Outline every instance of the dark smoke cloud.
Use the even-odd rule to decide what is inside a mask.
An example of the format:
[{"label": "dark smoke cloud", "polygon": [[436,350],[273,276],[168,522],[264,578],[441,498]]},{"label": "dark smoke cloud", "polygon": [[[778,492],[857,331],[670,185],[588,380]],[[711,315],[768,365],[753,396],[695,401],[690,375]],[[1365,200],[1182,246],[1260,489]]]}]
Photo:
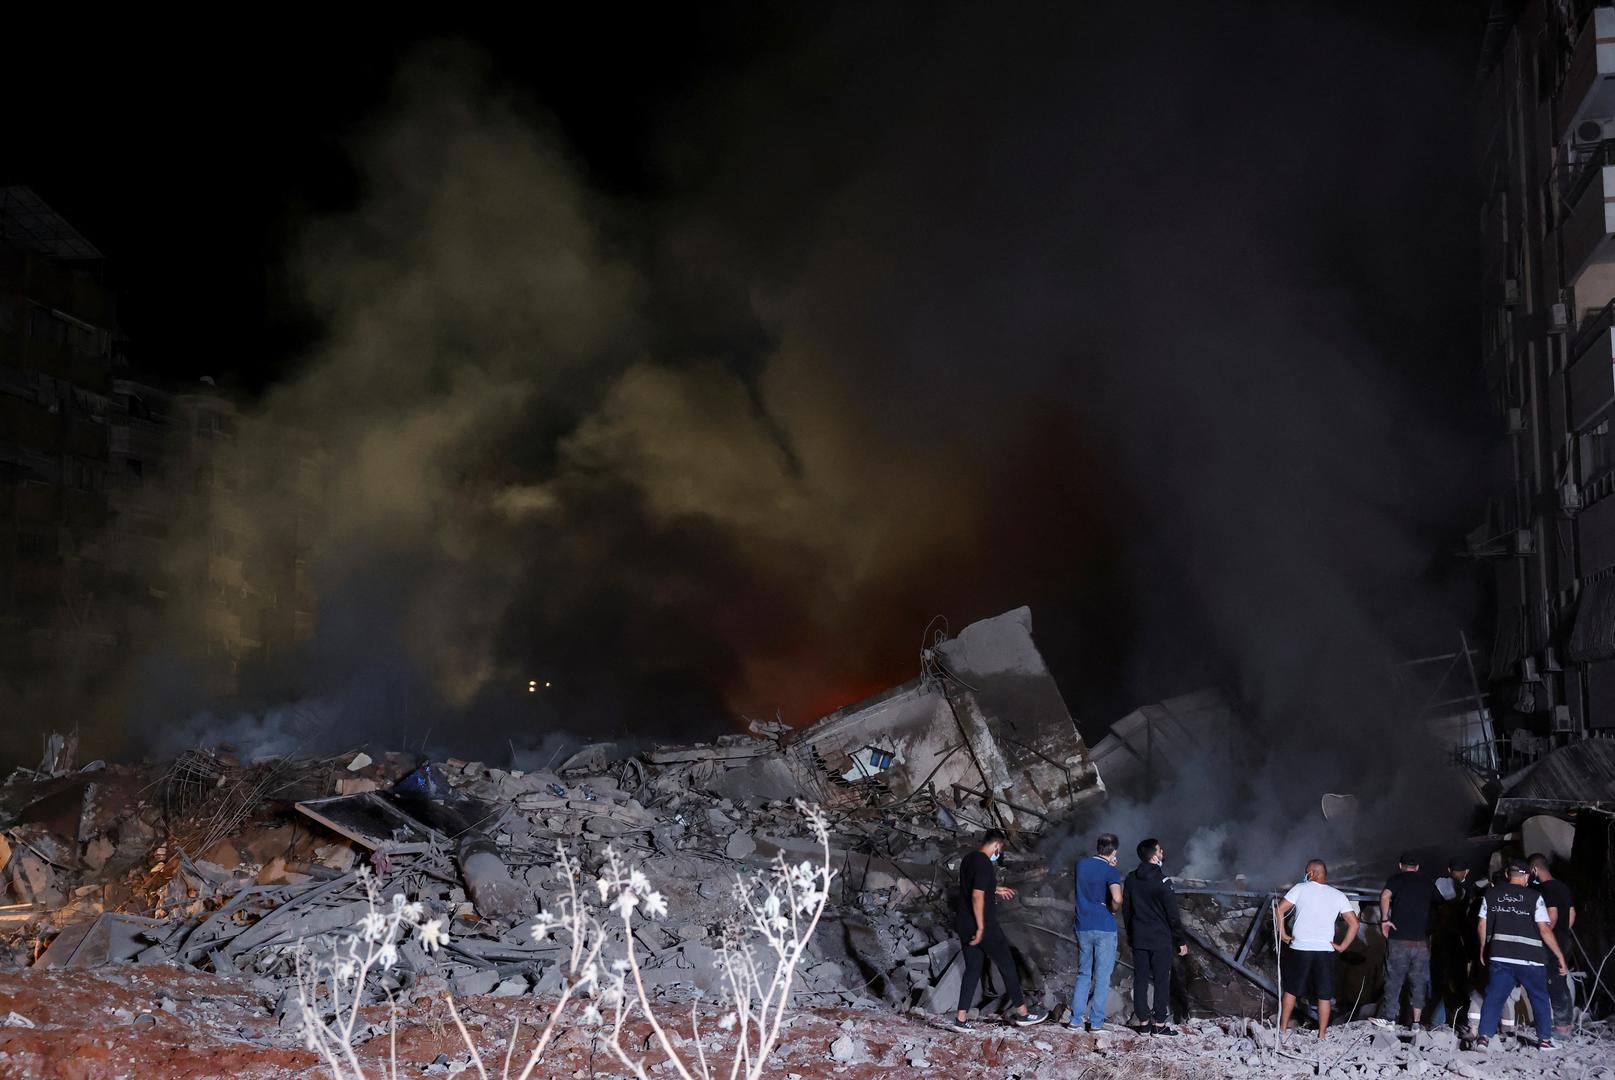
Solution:
[{"label": "dark smoke cloud", "polygon": [[[318,550],[320,633],[290,682],[320,702],[352,702],[339,727],[349,737],[397,729],[405,697],[417,735],[434,722],[464,743],[530,743],[557,731],[689,734],[781,708],[795,722],[914,673],[920,630],[935,612],[961,623],[1029,601],[1068,698],[1091,737],[1132,705],[1221,679],[1249,702],[1251,784],[1225,786],[1228,819],[1249,823],[1308,812],[1320,790],[1351,790],[1394,766],[1395,710],[1378,689],[1392,661],[1455,633],[1468,614],[1465,587],[1431,568],[1471,491],[1461,419],[1471,403],[1462,49],[1426,31],[1325,12],[1230,6],[1137,13],[848,10],[804,29],[800,39],[663,107],[651,161],[656,188],[633,201],[602,196],[541,111],[468,47],[431,47],[402,65],[394,99],[354,148],[363,194],[355,212],[310,224],[297,269],[326,328],[324,345],[262,403],[265,424],[317,430],[327,450],[329,489]],[[538,701],[522,692],[534,673],[558,685]]]}]

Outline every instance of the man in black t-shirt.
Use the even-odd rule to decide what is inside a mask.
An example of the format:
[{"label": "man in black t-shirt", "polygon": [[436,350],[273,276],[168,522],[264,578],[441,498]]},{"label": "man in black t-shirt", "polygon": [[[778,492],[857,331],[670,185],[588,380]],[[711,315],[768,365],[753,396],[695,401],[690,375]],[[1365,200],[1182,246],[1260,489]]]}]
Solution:
[{"label": "man in black t-shirt", "polygon": [[1018,1026],[1031,1026],[1047,1020],[1047,1013],[1041,1010],[1028,1010],[1008,942],[997,922],[995,900],[1014,898],[1015,890],[997,885],[995,866],[1002,852],[1006,836],[996,828],[985,833],[977,850],[966,855],[960,864],[960,893],[956,907],[955,928],[961,938],[964,970],[954,1030],[967,1033],[979,1030],[967,1019],[987,960],[991,959],[998,971],[1015,1011],[1011,1019]]},{"label": "man in black t-shirt", "polygon": [[[1542,896],[1549,915],[1549,925],[1565,946],[1568,957],[1568,945],[1576,918],[1573,895],[1567,884],[1553,875],[1548,857],[1540,852],[1529,857],[1535,887]],[[1552,1005],[1555,1032],[1561,1036],[1570,1034],[1572,1020],[1568,977],[1549,965],[1547,974],[1550,1001]]]},{"label": "man in black t-shirt", "polygon": [[1419,1026],[1430,982],[1430,938],[1431,915],[1440,897],[1434,881],[1419,872],[1420,860],[1416,852],[1406,852],[1399,858],[1399,871],[1388,880],[1380,896],[1381,929],[1387,940],[1385,991],[1375,1020],[1393,1026],[1399,1019],[1404,983],[1408,988],[1413,1026]]}]

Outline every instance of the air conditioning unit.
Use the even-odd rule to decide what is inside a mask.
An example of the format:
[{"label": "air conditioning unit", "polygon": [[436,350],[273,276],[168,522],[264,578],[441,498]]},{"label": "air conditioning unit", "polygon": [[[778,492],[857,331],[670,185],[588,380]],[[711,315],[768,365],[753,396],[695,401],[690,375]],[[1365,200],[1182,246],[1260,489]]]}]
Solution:
[{"label": "air conditioning unit", "polygon": [[1568,330],[1570,306],[1564,302],[1558,302],[1551,305],[1549,319],[1550,332],[1564,333]]},{"label": "air conditioning unit", "polygon": [[1573,725],[1569,705],[1557,705],[1552,708],[1551,726],[1552,733],[1568,733],[1573,731]]},{"label": "air conditioning unit", "polygon": [[1525,429],[1525,420],[1522,407],[1508,407],[1506,415],[1506,434],[1511,435],[1521,434]]},{"label": "air conditioning unit", "polygon": [[1541,679],[1537,659],[1532,656],[1526,656],[1520,661],[1521,667],[1521,680],[1525,682],[1537,682]]},{"label": "air conditioning unit", "polygon": [[1584,498],[1579,485],[1574,482],[1568,481],[1560,486],[1560,504],[1562,512],[1568,515],[1572,515],[1584,508]]},{"label": "air conditioning unit", "polygon": [[1574,132],[1573,142],[1579,147],[1591,146],[1615,137],[1615,119],[1587,119],[1578,124]]},{"label": "air conditioning unit", "polygon": [[1535,540],[1534,533],[1529,530],[1516,530],[1514,534],[1514,554],[1519,555],[1531,555],[1535,553]]},{"label": "air conditioning unit", "polygon": [[1508,278],[1504,280],[1503,301],[1504,306],[1517,306],[1520,302],[1520,286],[1517,278]]},{"label": "air conditioning unit", "polygon": [[1543,662],[1543,669],[1550,673],[1560,673],[1563,669],[1554,647],[1549,646],[1544,649]]}]

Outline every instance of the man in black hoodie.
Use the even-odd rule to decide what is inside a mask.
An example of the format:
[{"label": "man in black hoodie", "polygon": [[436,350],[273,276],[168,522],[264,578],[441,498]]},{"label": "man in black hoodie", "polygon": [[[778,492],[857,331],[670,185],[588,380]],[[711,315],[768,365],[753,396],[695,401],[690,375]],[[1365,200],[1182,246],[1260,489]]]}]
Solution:
[{"label": "man in black hoodie", "polygon": [[[1125,878],[1122,914],[1134,956],[1134,1010],[1144,1032],[1153,1035],[1175,1036],[1177,1032],[1167,1024],[1170,1018],[1170,984],[1173,955],[1187,956],[1189,939],[1182,926],[1176,895],[1162,868],[1164,850],[1155,837],[1140,841],[1136,850],[1141,864]],[[1153,1009],[1148,995],[1153,984]]]}]

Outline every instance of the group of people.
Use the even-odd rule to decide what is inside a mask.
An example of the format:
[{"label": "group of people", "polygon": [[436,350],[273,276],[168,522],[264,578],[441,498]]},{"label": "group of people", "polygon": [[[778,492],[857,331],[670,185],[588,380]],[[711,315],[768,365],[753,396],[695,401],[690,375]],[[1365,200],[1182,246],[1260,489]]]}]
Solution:
[{"label": "group of people", "polygon": [[[1170,1025],[1170,983],[1173,957],[1187,954],[1189,942],[1170,881],[1161,868],[1167,852],[1155,837],[1137,844],[1139,866],[1123,879],[1117,867],[1119,839],[1111,833],[1098,839],[1097,854],[1078,863],[1075,927],[1079,944],[1079,972],[1067,1026],[1100,1030],[1104,1025],[1106,1002],[1118,948],[1117,912],[1122,916],[1133,952],[1135,1011],[1147,1033],[1170,1036],[1178,1033]],[[965,1032],[976,1030],[968,1016],[987,960],[991,960],[1003,982],[1010,1005],[1010,1022],[1023,1027],[1047,1021],[1048,1012],[1027,1006],[1007,941],[997,921],[995,899],[1013,899],[1015,890],[997,885],[995,868],[1003,850],[1005,835],[996,829],[985,833],[978,848],[962,859],[956,926],[963,946],[964,966],[954,1030]]]},{"label": "group of people", "polygon": [[[1386,945],[1386,987],[1376,1015],[1381,1024],[1395,1025],[1405,991],[1414,1027],[1432,1007],[1437,1025],[1451,1013],[1455,1027],[1471,1027],[1475,1045],[1484,1046],[1496,1035],[1506,1007],[1523,993],[1530,1004],[1540,1048],[1553,1049],[1553,1032],[1567,1032],[1570,1021],[1568,966],[1557,934],[1575,923],[1573,897],[1542,854],[1508,862],[1489,888],[1482,889],[1462,857],[1450,861],[1447,875],[1437,881],[1421,873],[1418,854],[1409,852],[1382,889],[1375,914]],[[1170,1037],[1170,986],[1173,958],[1187,954],[1189,943],[1171,881],[1164,872],[1165,847],[1153,836],[1136,844],[1138,866],[1124,877],[1118,867],[1119,838],[1109,833],[1098,836],[1094,854],[1080,860],[1074,871],[1078,971],[1067,1026],[1101,1031],[1119,945],[1118,914],[1132,950],[1135,1031]],[[1280,1031],[1288,1028],[1299,1002],[1309,997],[1316,1004],[1319,1039],[1326,1036],[1333,1006],[1336,960],[1365,930],[1356,901],[1328,883],[1327,864],[1316,858],[1273,910],[1280,949]],[[1011,1022],[1022,1027],[1043,1023],[1049,1014],[1026,1004],[1007,940],[996,916],[996,900],[1014,898],[1015,890],[997,885],[996,866],[1006,843],[1003,832],[991,829],[961,863],[956,928],[962,943],[964,966],[954,1030],[975,1031],[969,1012],[988,959],[998,972],[1009,1000]]]},{"label": "group of people", "polygon": [[1451,1018],[1455,1028],[1472,1028],[1476,1043],[1483,1046],[1496,1035],[1508,1007],[1523,995],[1529,1004],[1539,1047],[1553,1049],[1553,1037],[1571,1031],[1571,999],[1565,937],[1574,925],[1576,913],[1572,891],[1552,873],[1551,862],[1544,853],[1508,861],[1487,888],[1475,879],[1465,858],[1450,860],[1445,877],[1433,879],[1421,872],[1418,854],[1410,852],[1401,856],[1398,872],[1387,881],[1378,904],[1379,924],[1387,940],[1386,986],[1376,1019],[1389,1027],[1399,1021],[1405,989],[1412,1025],[1419,1025],[1428,1011],[1437,1025]]}]

